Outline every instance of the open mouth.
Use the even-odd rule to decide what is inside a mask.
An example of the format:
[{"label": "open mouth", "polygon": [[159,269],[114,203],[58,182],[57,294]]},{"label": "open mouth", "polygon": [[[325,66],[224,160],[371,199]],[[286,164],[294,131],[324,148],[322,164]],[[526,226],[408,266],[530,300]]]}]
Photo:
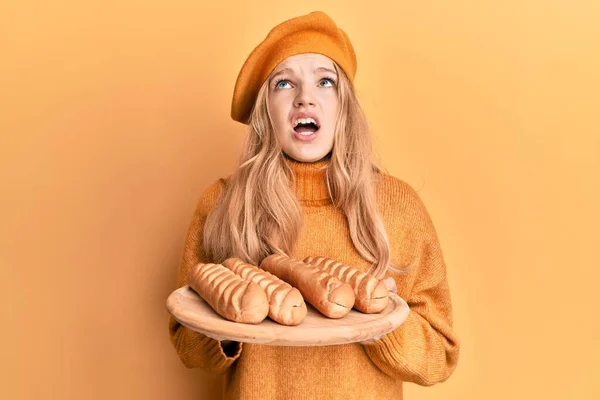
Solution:
[{"label": "open mouth", "polygon": [[305,136],[309,136],[315,133],[320,128],[318,124],[314,119],[310,118],[301,118],[296,121],[294,127],[293,126],[294,131],[301,135]]}]

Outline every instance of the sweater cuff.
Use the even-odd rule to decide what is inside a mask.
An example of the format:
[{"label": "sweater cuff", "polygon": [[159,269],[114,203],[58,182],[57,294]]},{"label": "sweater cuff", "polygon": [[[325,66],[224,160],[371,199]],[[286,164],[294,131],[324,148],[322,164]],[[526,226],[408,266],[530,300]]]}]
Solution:
[{"label": "sweater cuff", "polygon": [[397,375],[397,371],[391,366],[396,366],[408,370],[408,366],[405,361],[403,354],[405,350],[403,345],[401,332],[403,328],[403,324],[411,324],[410,320],[414,317],[411,311],[406,319],[401,326],[385,335],[378,340],[362,344],[367,354],[376,365],[384,372],[388,375],[393,377]]},{"label": "sweater cuff", "polygon": [[220,347],[225,357],[234,359],[235,361],[241,355],[242,345],[242,344],[243,343],[234,341],[225,348],[222,341],[219,341]]},{"label": "sweater cuff", "polygon": [[219,371],[223,371],[230,367],[240,356],[242,351],[243,343],[238,343],[236,351],[232,352],[233,356],[227,356],[223,350],[220,341],[201,335],[201,339],[199,341],[199,347],[205,349],[206,354],[209,361],[209,365],[214,365],[215,369]]}]

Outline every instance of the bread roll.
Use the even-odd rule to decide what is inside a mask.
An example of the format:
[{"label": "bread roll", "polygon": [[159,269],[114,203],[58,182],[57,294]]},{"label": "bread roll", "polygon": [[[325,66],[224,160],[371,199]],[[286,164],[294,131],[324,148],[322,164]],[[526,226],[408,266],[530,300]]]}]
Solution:
[{"label": "bread roll", "polygon": [[242,260],[238,258],[230,258],[221,263],[226,267],[243,278],[259,285],[266,293],[269,304],[269,312],[268,316],[273,320],[283,325],[298,325],[304,320],[307,314],[307,307],[300,291],[274,275]]},{"label": "bread roll", "polygon": [[244,279],[222,265],[209,263],[205,264],[201,263],[191,268],[188,277],[188,283],[218,314],[227,319],[235,322],[251,324],[258,324],[266,318],[269,310],[269,304],[264,290],[257,284]]},{"label": "bread roll", "polygon": [[350,285],[341,281],[333,276],[317,268],[286,256],[276,254],[266,257],[261,264],[261,268],[277,276],[291,285],[299,289],[305,300],[311,304],[324,315],[330,318],[341,318],[348,314],[352,307],[355,299],[354,292]]},{"label": "bread roll", "polygon": [[387,307],[389,300],[389,292],[383,282],[372,276],[333,259],[324,257],[306,257],[303,261],[320,269],[351,285],[354,291],[355,297],[354,308],[364,313],[379,313]]}]

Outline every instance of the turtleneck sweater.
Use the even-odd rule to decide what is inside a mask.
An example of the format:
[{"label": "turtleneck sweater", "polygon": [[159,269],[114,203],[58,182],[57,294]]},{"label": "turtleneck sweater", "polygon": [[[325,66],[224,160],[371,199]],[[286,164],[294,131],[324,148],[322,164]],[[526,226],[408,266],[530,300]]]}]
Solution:
[{"label": "turtleneck sweater", "polygon": [[[382,219],[390,244],[391,262],[405,269],[402,273],[389,271],[386,275],[395,278],[398,295],[407,301],[410,311],[406,321],[395,330],[373,342],[328,346],[275,346],[246,343],[237,343],[225,353],[220,342],[181,325],[171,316],[169,320],[169,330],[172,343],[185,366],[189,368],[199,368],[211,374],[225,374],[222,399],[267,400],[271,399],[352,400],[402,399],[403,382],[412,382],[425,386],[445,381],[455,369],[459,353],[458,339],[453,329],[451,302],[445,264],[436,231],[425,207],[415,190],[403,181],[380,171],[375,184],[377,210]],[[285,158],[295,175],[293,189],[302,208],[302,229],[290,257],[300,259],[310,256],[325,256],[335,259],[364,272],[371,266],[353,246],[345,214],[331,202],[325,176],[328,159],[309,164]],[[180,265],[178,287],[186,286],[188,270],[198,263],[212,262],[203,254],[202,239],[204,223],[227,183],[223,177],[211,185],[201,194],[187,233]]]}]

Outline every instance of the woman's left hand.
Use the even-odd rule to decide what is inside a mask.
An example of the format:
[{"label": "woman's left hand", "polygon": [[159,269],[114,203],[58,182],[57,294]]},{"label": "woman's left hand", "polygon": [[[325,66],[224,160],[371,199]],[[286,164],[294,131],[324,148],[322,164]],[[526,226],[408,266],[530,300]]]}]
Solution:
[{"label": "woman's left hand", "polygon": [[392,277],[389,277],[382,280],[382,281],[388,290],[390,292],[397,293],[397,287],[395,281]]},{"label": "woman's left hand", "polygon": [[[397,287],[395,281],[392,277],[389,277],[382,280],[382,281],[388,290],[390,292],[397,293]],[[360,342],[361,344],[365,344],[372,343],[380,339],[382,336],[380,335],[364,341]]]}]

